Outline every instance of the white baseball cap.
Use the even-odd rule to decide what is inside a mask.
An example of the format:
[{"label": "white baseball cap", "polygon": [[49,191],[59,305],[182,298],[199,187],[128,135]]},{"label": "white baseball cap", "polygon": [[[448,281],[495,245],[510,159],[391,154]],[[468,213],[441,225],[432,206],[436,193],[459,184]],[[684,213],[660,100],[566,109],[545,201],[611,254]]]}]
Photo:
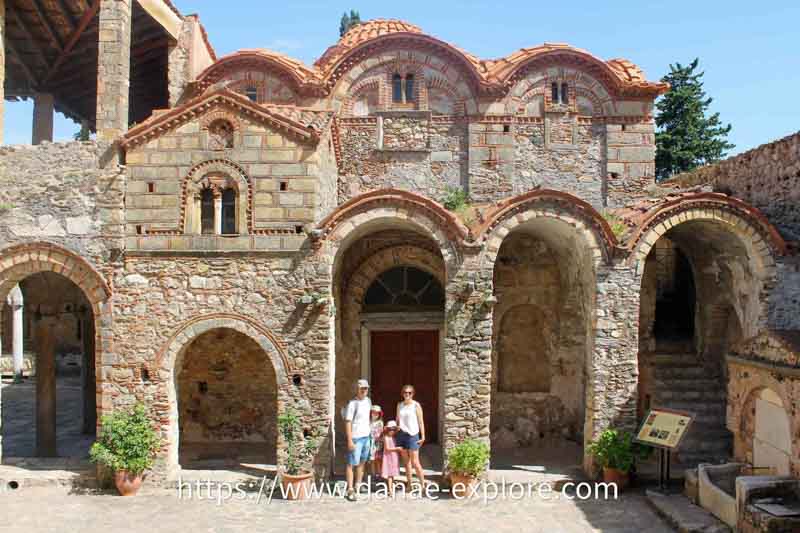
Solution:
[{"label": "white baseball cap", "polygon": [[369,388],[369,384],[367,380],[365,379],[359,379],[357,383],[358,388]]}]

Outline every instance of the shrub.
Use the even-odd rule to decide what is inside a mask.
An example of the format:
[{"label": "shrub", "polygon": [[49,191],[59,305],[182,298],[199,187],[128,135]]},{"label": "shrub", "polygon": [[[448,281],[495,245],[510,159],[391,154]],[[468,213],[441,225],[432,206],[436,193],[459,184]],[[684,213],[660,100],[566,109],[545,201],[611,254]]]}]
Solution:
[{"label": "shrub", "polygon": [[442,202],[443,206],[450,211],[459,211],[467,205],[468,201],[467,193],[461,188],[456,188],[448,187]]},{"label": "shrub", "polygon": [[139,403],[131,409],[116,411],[111,414],[102,417],[100,432],[98,438],[91,448],[90,455],[92,461],[106,466],[115,471],[125,471],[136,476],[151,468],[154,461],[155,455],[161,444],[159,437],[147,415],[144,405]]},{"label": "shrub", "polygon": [[624,221],[615,215],[610,213],[604,213],[603,216],[608,223],[614,235],[619,239],[624,235],[628,228]]},{"label": "shrub", "polygon": [[589,444],[589,450],[597,459],[601,467],[617,469],[627,473],[631,470],[636,459],[644,457],[649,450],[633,441],[633,435],[627,432],[622,432],[612,429],[608,429],[603,431],[597,440]]},{"label": "shrub", "polygon": [[451,472],[462,475],[478,477],[485,471],[490,457],[489,447],[483,442],[475,440],[466,440],[453,447],[448,454],[448,466]]},{"label": "shrub", "polygon": [[285,442],[287,457],[285,469],[286,473],[290,475],[298,475],[312,459],[317,444],[313,438],[303,436],[299,416],[290,408],[286,412],[278,417],[278,425]]}]

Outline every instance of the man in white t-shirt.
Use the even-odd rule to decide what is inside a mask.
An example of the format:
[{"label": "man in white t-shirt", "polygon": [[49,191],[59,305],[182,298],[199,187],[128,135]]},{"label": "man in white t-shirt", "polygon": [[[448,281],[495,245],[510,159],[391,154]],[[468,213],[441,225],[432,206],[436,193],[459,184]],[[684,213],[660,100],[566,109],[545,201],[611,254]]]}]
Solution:
[{"label": "man in white t-shirt", "polygon": [[[347,489],[346,498],[353,502],[356,498],[354,487],[360,486],[362,481],[365,462],[369,459],[370,447],[370,413],[372,405],[370,399],[367,395],[369,391],[369,385],[366,379],[359,379],[357,387],[356,397],[349,401],[344,413],[345,423],[345,428],[348,450],[346,471]],[[355,466],[355,485],[353,472]]]}]

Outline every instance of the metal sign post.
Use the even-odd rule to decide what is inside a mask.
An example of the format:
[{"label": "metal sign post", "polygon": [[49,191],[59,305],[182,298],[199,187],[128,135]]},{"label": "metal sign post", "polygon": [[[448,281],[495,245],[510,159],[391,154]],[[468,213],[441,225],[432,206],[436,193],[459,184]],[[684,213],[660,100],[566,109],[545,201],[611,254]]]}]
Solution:
[{"label": "metal sign post", "polygon": [[659,457],[659,489],[665,493],[669,488],[671,473],[671,451],[677,449],[691,425],[694,415],[690,413],[663,408],[654,408],[649,411],[636,434],[635,441],[658,449]]}]

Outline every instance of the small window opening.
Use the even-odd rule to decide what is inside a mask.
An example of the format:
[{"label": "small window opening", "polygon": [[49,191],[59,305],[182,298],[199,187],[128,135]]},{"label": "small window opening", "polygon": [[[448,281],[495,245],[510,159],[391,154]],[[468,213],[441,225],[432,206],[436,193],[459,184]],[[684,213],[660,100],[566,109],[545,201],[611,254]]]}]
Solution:
[{"label": "small window opening", "polygon": [[302,234],[303,232],[303,226],[301,225],[296,225],[295,228],[295,233],[298,234]]},{"label": "small window opening", "polygon": [[569,88],[567,83],[562,83],[561,86],[561,103],[566,104],[570,103],[569,102]]},{"label": "small window opening", "polygon": [[143,234],[143,230],[142,225],[136,225],[136,234],[140,235]]},{"label": "small window opening", "polygon": [[292,378],[293,383],[295,386],[299,386],[302,385],[302,376],[299,374],[294,374]]},{"label": "small window opening", "polygon": [[506,124],[503,126],[503,130],[505,133],[509,133],[510,131],[510,125]]},{"label": "small window opening", "polygon": [[282,191],[287,191],[288,189],[288,182],[284,181],[281,181],[279,184],[279,190]]},{"label": "small window opening", "polygon": [[627,125],[623,124],[621,126],[621,131],[626,131],[626,126]]},{"label": "small window opening", "polygon": [[149,371],[146,367],[142,367],[141,369],[141,373],[142,381],[145,382],[149,382],[150,380],[150,376]]},{"label": "small window opening", "polygon": [[403,87],[402,78],[400,74],[394,74],[392,80],[392,98],[393,102],[397,103],[401,103],[403,99]]},{"label": "small window opening", "polygon": [[258,91],[256,87],[247,87],[245,90],[245,96],[253,102],[257,103],[258,101]]},{"label": "small window opening", "polygon": [[155,184],[152,182],[148,182],[147,186],[148,188],[148,192],[151,193],[155,192]]},{"label": "small window opening", "polygon": [[224,189],[222,196],[222,229],[222,234],[236,234],[236,194],[235,190],[231,188]]},{"label": "small window opening", "polygon": [[552,103],[559,103],[559,92],[558,83],[554,82],[551,85],[551,97]]},{"label": "small window opening", "polygon": [[208,386],[207,382],[198,382],[198,389],[201,394],[206,394],[208,391]]},{"label": "small window opening", "polygon": [[201,194],[201,233],[205,235],[214,234],[214,199],[212,189],[204,189]]},{"label": "small window opening", "polygon": [[405,102],[409,103],[414,101],[415,97],[414,75],[410,73],[406,75],[405,86]]}]

